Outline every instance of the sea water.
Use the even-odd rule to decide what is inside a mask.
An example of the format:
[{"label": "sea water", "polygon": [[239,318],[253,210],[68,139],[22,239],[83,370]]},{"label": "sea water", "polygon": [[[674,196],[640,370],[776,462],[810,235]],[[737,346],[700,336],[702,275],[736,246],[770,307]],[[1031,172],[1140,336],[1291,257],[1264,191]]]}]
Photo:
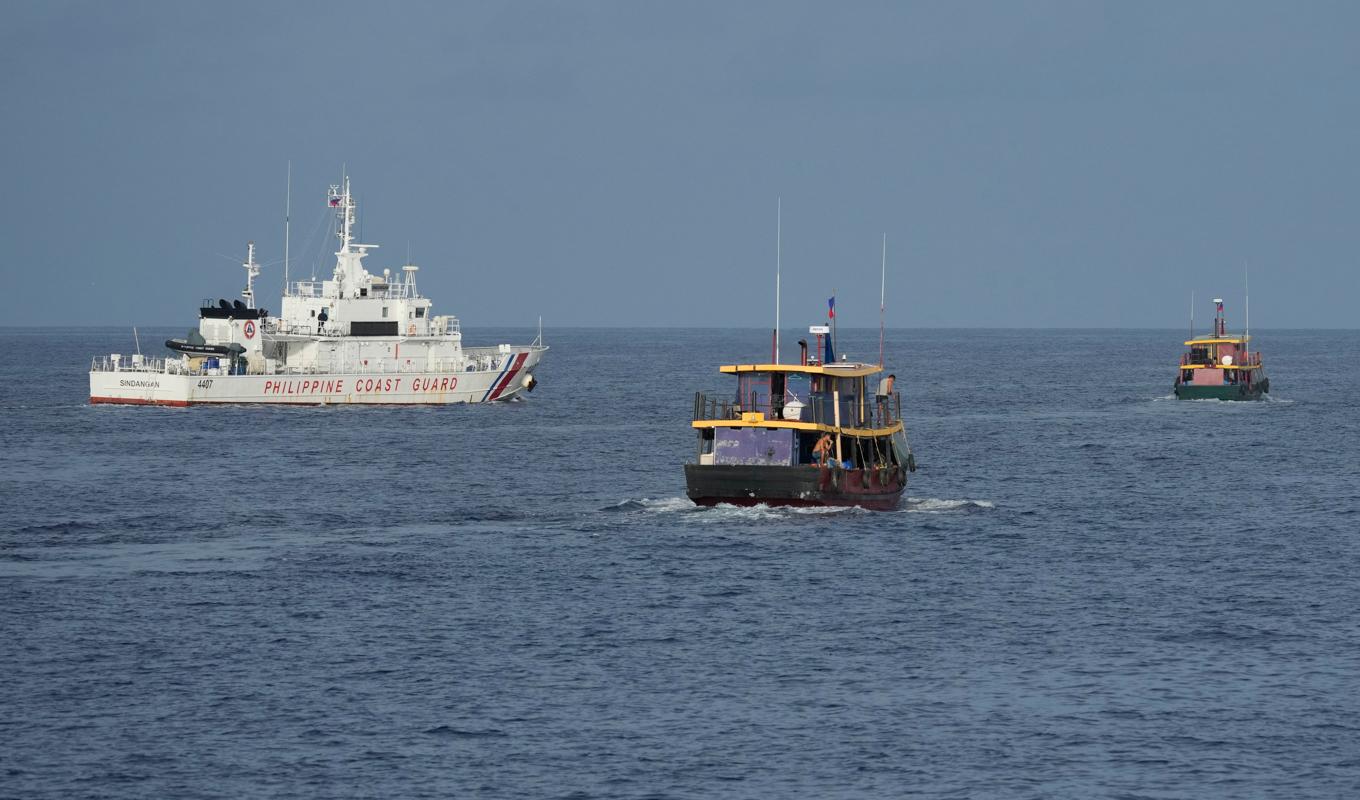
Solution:
[{"label": "sea water", "polygon": [[[1170,397],[1183,331],[892,330],[886,341],[919,467],[898,511],[696,508],[685,497],[681,465],[696,449],[689,423],[694,390],[730,388],[718,364],[768,360],[769,332],[750,330],[549,330],[538,390],[522,402],[449,408],[89,407],[86,372],[91,354],[133,351],[131,330],[0,330],[0,797],[657,797],[1334,798],[1360,795],[1360,475],[1360,332],[1258,331],[1272,394],[1262,403],[1180,402]],[[876,360],[878,331],[840,331],[842,351]],[[484,331],[478,344],[532,339],[529,330]],[[145,352],[180,329],[140,332]]]}]

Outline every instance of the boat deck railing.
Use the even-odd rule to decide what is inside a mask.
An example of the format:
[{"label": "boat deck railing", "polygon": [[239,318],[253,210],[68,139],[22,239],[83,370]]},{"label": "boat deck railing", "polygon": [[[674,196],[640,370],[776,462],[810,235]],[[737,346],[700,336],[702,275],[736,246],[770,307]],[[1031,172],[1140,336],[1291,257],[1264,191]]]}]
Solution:
[{"label": "boat deck railing", "polygon": [[[355,363],[323,363],[312,361],[304,363],[279,365],[266,372],[239,372],[235,374],[273,375],[354,374],[437,374],[493,372],[503,369],[507,361],[526,348],[477,347],[463,349],[460,357],[445,359],[368,359]],[[135,355],[112,354],[92,358],[91,372],[131,372],[204,376],[222,376],[232,374],[228,357],[206,357],[191,359],[180,357],[155,357]],[[533,347],[527,349],[540,351],[544,348]],[[195,366],[189,366],[194,361],[199,363]],[[208,366],[215,361],[218,366]]]},{"label": "boat deck railing", "polygon": [[1182,354],[1179,365],[1183,368],[1220,368],[1224,367],[1233,368],[1254,368],[1262,365],[1262,360],[1260,352],[1252,352],[1243,354],[1243,360],[1238,360],[1235,355],[1233,364],[1229,365],[1214,363],[1204,359],[1194,357],[1188,352]]},{"label": "boat deck railing", "polygon": [[295,281],[286,285],[284,295],[294,297],[313,297],[318,298],[322,297],[324,281]]},{"label": "boat deck railing", "polygon": [[192,374],[184,367],[182,359],[174,357],[154,357],[137,354],[126,355],[120,354],[111,354],[107,356],[96,356],[92,358],[91,372],[135,372],[185,374]]},{"label": "boat deck railing", "polygon": [[[273,317],[262,323],[262,330],[271,334],[314,336],[330,339],[344,338],[351,335],[338,324],[321,327],[312,321],[304,323],[293,323]],[[461,338],[460,324],[457,317],[432,317],[424,331],[419,331],[414,323],[409,323],[405,330],[398,329],[397,335],[428,337],[446,337]]]},{"label": "boat deck railing", "polygon": [[728,420],[741,420],[743,413],[756,412],[763,414],[765,419],[805,422],[835,427],[838,419],[840,427],[887,428],[901,420],[901,397],[899,391],[885,396],[875,396],[863,398],[841,396],[838,415],[835,401],[830,393],[810,393],[806,398],[797,398],[791,395],[771,400],[768,394],[754,393],[743,400],[729,393],[715,394],[696,392],[693,413],[693,421]]}]

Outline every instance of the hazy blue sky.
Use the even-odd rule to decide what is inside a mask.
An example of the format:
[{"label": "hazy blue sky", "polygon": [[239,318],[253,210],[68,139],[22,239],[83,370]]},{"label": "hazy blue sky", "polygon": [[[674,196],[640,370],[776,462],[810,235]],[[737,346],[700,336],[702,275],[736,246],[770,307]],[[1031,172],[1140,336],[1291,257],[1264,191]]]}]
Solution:
[{"label": "hazy blue sky", "polygon": [[192,324],[200,297],[237,295],[246,239],[259,244],[264,306],[278,308],[286,162],[293,160],[293,274],[329,273],[334,240],[319,245],[325,190],[347,163],[360,198],[364,240],[381,243],[369,267],[401,265],[409,241],[425,294],[471,325],[621,325],[772,325],[776,196],[784,199],[784,321],[791,327],[820,319],[833,286],[844,325],[876,326],[880,234],[889,234],[889,326],[1182,326],[1192,288],[1206,317],[1210,296],[1222,293],[1239,322],[1243,262],[1251,264],[1254,327],[1359,326],[1360,3],[695,3],[8,2],[0,3],[0,98],[3,102],[2,324]]}]

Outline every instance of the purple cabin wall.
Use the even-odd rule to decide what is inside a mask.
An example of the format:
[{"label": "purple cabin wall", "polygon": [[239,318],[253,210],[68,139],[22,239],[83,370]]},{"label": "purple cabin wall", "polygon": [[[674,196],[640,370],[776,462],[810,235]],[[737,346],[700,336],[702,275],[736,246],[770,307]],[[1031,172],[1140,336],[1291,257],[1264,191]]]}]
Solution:
[{"label": "purple cabin wall", "polygon": [[749,465],[778,465],[787,466],[793,464],[795,432],[787,429],[745,428],[720,428],[715,429],[714,464]]}]

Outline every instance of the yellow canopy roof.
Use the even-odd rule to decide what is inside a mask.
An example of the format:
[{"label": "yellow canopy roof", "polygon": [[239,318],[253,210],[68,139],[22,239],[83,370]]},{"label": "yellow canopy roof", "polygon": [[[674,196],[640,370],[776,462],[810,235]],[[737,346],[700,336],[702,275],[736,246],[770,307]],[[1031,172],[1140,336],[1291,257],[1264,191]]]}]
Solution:
[{"label": "yellow canopy roof", "polygon": [[1216,344],[1242,344],[1250,340],[1250,337],[1244,335],[1235,337],[1218,337],[1198,338],[1189,340],[1184,343],[1186,346]]},{"label": "yellow canopy roof", "polygon": [[720,372],[729,374],[763,372],[775,372],[817,374],[841,377],[858,377],[872,375],[884,371],[881,366],[856,363],[839,362],[832,365],[770,364],[725,365],[720,367]]}]

